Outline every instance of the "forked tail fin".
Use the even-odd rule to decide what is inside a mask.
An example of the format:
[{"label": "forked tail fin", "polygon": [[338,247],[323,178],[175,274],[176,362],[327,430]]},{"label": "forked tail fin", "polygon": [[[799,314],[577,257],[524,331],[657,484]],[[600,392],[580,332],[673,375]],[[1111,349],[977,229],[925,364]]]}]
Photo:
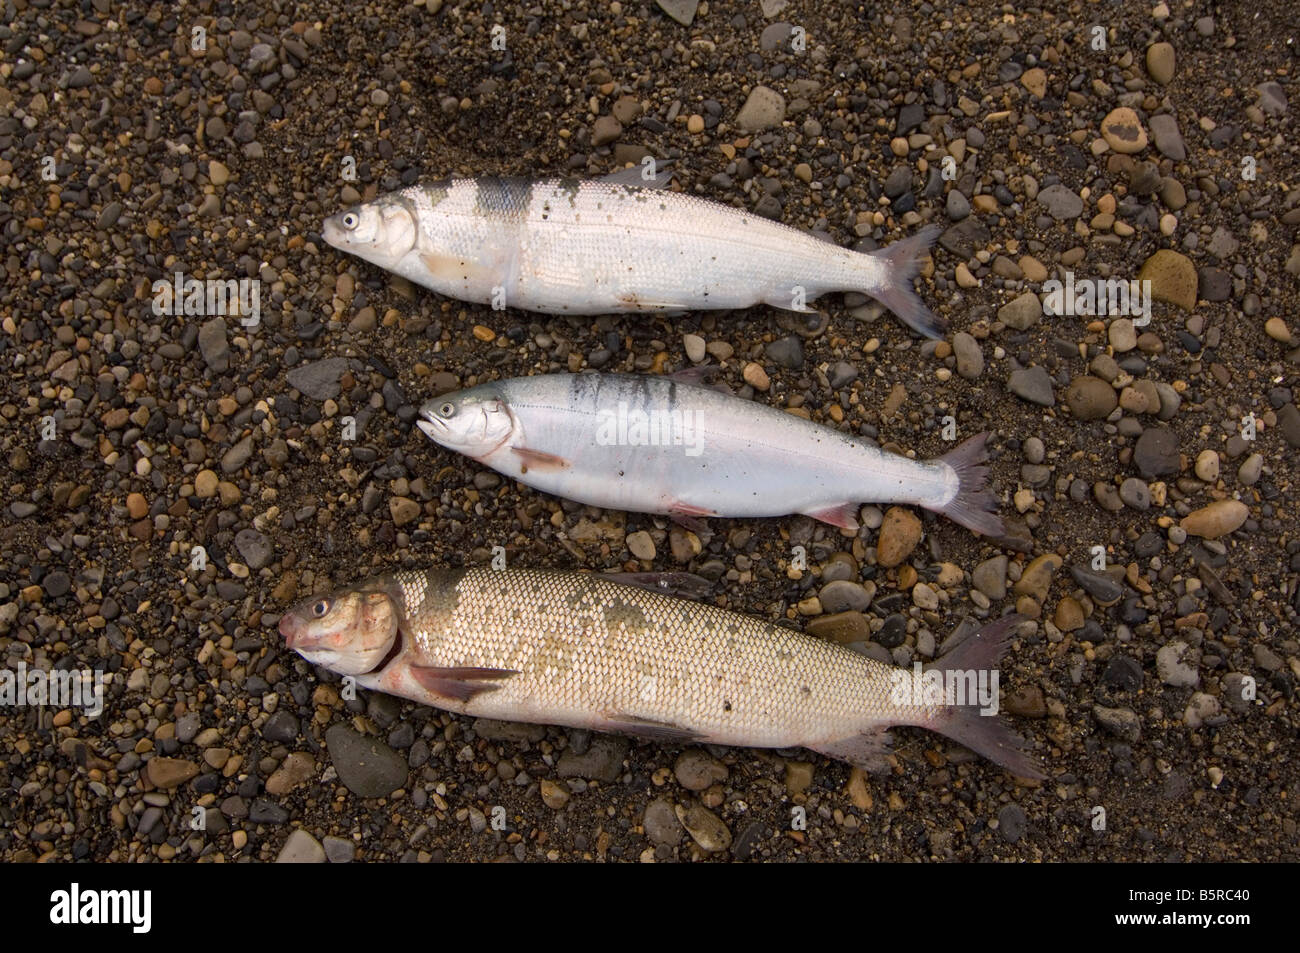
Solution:
[{"label": "forked tail fin", "polygon": [[920,271],[924,259],[942,229],[938,225],[927,227],[910,237],[868,253],[885,265],[885,275],[881,284],[877,287],[860,289],[882,303],[910,327],[927,337],[937,339],[942,338],[947,328],[947,322],[929,310],[913,288],[913,281]]},{"label": "forked tail fin", "polygon": [[[982,714],[986,710],[969,698],[967,704],[946,706],[933,722],[926,722],[924,726],[958,742],[1021,777],[1041,780],[1046,777],[1041,765],[1029,752],[1027,742],[1013,731],[1002,717],[994,712]],[[1025,620],[1021,615],[1009,615],[986,625],[924,669],[945,674],[945,681],[951,681],[959,672],[968,685],[978,681],[978,673],[992,673],[1010,643],[1015,626]]]},{"label": "forked tail fin", "polygon": [[988,475],[986,441],[990,434],[985,432],[968,439],[936,461],[953,467],[959,479],[958,492],[949,502],[941,506],[928,507],[967,528],[984,535],[993,537],[1004,536],[1006,531],[1002,520],[998,513],[998,498],[987,485]]}]

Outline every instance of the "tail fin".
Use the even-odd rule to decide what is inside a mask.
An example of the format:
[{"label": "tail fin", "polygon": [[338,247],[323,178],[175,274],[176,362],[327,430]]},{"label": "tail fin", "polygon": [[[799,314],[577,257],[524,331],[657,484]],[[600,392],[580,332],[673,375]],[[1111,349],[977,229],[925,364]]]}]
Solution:
[{"label": "tail fin", "polygon": [[987,485],[988,474],[986,441],[990,434],[986,432],[970,438],[936,461],[951,466],[959,478],[958,492],[947,504],[930,508],[963,526],[986,536],[997,537],[1005,535],[1006,530],[1001,517],[997,514],[998,498]]},{"label": "tail fin", "polygon": [[942,337],[947,328],[947,322],[929,310],[914,290],[912,282],[921,270],[922,261],[942,230],[938,225],[927,227],[910,237],[869,253],[873,257],[882,261],[886,265],[884,281],[880,286],[863,290],[886,306],[910,327],[927,337],[937,339]]},{"label": "tail fin", "polygon": [[[983,715],[977,705],[948,705],[934,722],[923,726],[958,742],[1021,777],[1043,780],[1046,776],[1041,765],[1028,751],[1028,743],[1013,731],[999,714]],[[988,624],[926,667],[926,671],[948,671],[975,672],[993,670],[1010,643],[1014,627],[1025,619],[1022,615],[1009,615]]]}]

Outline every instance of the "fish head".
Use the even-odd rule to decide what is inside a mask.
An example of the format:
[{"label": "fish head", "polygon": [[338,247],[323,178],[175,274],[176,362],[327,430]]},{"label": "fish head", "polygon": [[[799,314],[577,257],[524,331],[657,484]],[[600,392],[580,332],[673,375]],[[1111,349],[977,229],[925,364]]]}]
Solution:
[{"label": "fish head", "polygon": [[380,267],[391,270],[415,247],[418,233],[415,214],[407,201],[399,195],[382,197],[375,201],[359,205],[326,219],[322,228],[322,236],[329,245],[359,257]]},{"label": "fish head", "polygon": [[519,434],[519,424],[506,399],[497,389],[488,385],[433,398],[422,405],[417,425],[431,439],[443,446],[476,459],[482,459]]},{"label": "fish head", "polygon": [[398,633],[398,611],[390,595],[381,591],[363,591],[354,589],[312,598],[295,606],[281,617],[279,628],[287,647],[297,652],[310,662],[342,675],[359,675],[375,671],[394,647]]}]

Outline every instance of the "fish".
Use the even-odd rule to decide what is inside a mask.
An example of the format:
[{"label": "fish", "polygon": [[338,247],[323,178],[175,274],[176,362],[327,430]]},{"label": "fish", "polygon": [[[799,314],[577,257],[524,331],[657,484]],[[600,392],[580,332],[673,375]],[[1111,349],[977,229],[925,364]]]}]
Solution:
[{"label": "fish", "polygon": [[977,533],[995,537],[1006,535],[996,497],[987,485],[987,433],[973,436],[937,459],[922,462],[886,452],[839,430],[702,385],[695,368],[680,377],[597,373],[539,375],[502,380],[435,397],[422,404],[416,424],[433,441],[537,489],[588,505],[668,516],[691,528],[707,517],[771,517],[801,513],[847,531],[858,531],[857,510],[862,503],[912,504],[932,510]]},{"label": "fish", "polygon": [[1023,617],[1012,615],[990,622],[933,662],[906,669],[888,665],[835,643],[702,601],[679,597],[640,577],[633,583],[595,573],[515,568],[472,567],[405,570],[378,576],[305,600],[282,615],[278,627],[287,647],[314,665],[354,679],[356,685],[463,715],[623,734],[669,744],[713,744],[759,748],[805,748],[874,772],[889,769],[889,727],[914,726],[940,733],[1025,779],[1045,776],[1029,745],[998,713],[998,663]]},{"label": "fish", "polygon": [[540,313],[580,315],[746,308],[761,303],[789,311],[811,312],[808,302],[835,290],[869,294],[924,337],[942,338],[947,324],[925,306],[912,284],[941,228],[932,225],[907,238],[871,252],[855,252],[754,213],[683,192],[665,190],[666,172],[652,184],[629,184],[638,180],[621,173],[605,179],[490,177],[444,179],[391,192],[325,219],[320,234],[326,243],[441,294],[499,309],[513,307]]}]

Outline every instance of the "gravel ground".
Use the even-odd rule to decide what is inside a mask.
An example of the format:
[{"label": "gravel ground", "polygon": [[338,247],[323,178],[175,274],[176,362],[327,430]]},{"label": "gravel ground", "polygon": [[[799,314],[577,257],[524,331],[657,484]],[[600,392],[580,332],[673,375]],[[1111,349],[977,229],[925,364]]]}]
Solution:
[{"label": "gravel ground", "polygon": [[[460,4],[197,4],[180,20],[169,5],[9,1],[0,28],[0,230],[4,231],[0,427],[7,491],[0,517],[0,644],[6,669],[98,669],[109,674],[102,715],[51,705],[0,708],[0,855],[7,860],[1074,860],[1297,860],[1297,726],[1300,426],[1293,381],[1300,358],[1296,15],[1283,4],[881,4],[789,2]],[[690,570],[715,580],[720,604],[820,631],[855,632],[861,650],[905,664],[930,655],[960,623],[1018,609],[1030,616],[1002,669],[1005,704],[1050,770],[1046,783],[1024,783],[933,734],[900,729],[892,774],[871,778],[809,753],[663,747],[557,728],[476,722],[376,694],[341,698],[339,680],[284,649],[274,623],[293,600],[386,568],[484,563],[499,544],[517,567]],[[445,301],[323,245],[320,221],[358,198],[451,174],[604,174],[648,154],[675,160],[679,186],[869,250],[935,221],[946,227],[919,291],[953,326],[948,341],[922,343],[862,295],[828,296],[812,321],[769,309],[663,317],[551,318]],[[590,368],[656,373],[690,365],[691,357],[715,361],[737,393],[925,457],[945,452],[944,417],[964,436],[989,429],[1009,536],[987,541],[928,514],[867,508],[856,538],[804,518],[716,521],[696,537],[658,518],[586,509],[535,492],[440,450],[411,425],[418,404],[432,395],[500,377]],[[1157,300],[1147,327],[1120,318],[1043,314],[1044,280],[1149,277]],[[260,279],[260,325],[221,315],[154,313],[151,284],[179,271],[193,278]],[[809,569],[790,567],[791,546],[807,548]]]}]

